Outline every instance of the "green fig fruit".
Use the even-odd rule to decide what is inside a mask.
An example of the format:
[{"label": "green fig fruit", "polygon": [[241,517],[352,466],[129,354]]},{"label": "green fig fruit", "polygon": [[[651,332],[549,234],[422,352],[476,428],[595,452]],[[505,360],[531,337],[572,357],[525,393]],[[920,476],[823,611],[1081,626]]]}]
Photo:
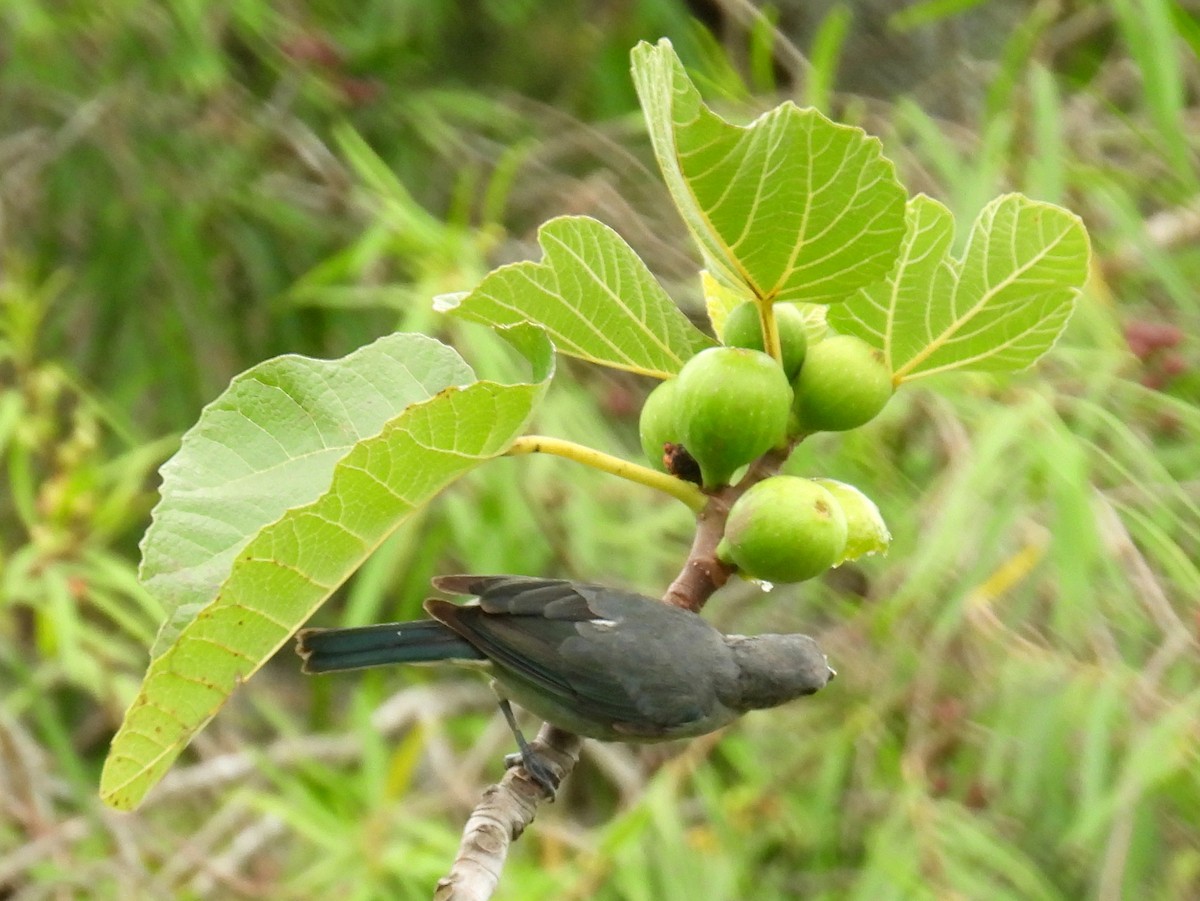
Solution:
[{"label": "green fig fruit", "polygon": [[791,405],[791,388],[780,366],[767,354],[754,350],[729,347],[714,347],[702,351],[687,362],[677,376],[674,400],[680,441],[700,466],[703,485],[709,488],[727,484],[735,471],[785,440]]},{"label": "green fig fruit", "polygon": [[842,508],[847,524],[847,540],[842,560],[853,560],[876,553],[886,554],[891,542],[891,535],[876,504],[856,487],[836,480],[822,478],[813,480],[830,492]]},{"label": "green fig fruit", "polygon": [[647,397],[642,408],[639,420],[639,436],[644,453],[652,466],[659,471],[668,472],[664,459],[665,445],[681,443],[677,422],[675,393],[678,379],[669,379],[656,386]]},{"label": "green fig fruit", "polygon": [[871,420],[883,409],[893,392],[892,379],[881,352],[860,338],[835,334],[809,347],[804,364],[794,382],[795,406],[799,427],[802,432],[838,431],[856,428]]},{"label": "green fig fruit", "polygon": [[[803,364],[807,349],[807,341],[805,317],[795,305],[786,303],[774,304],[774,317],[780,337],[783,370],[789,379],[794,378]],[[757,305],[753,302],[746,302],[733,309],[725,320],[723,335],[725,345],[764,351],[763,335]]]},{"label": "green fig fruit", "polygon": [[831,493],[813,480],[792,476],[773,476],[752,486],[732,505],[717,553],[721,559],[736,566],[747,577],[773,582],[797,582],[813,578],[842,560],[847,540],[847,522],[841,506]]}]

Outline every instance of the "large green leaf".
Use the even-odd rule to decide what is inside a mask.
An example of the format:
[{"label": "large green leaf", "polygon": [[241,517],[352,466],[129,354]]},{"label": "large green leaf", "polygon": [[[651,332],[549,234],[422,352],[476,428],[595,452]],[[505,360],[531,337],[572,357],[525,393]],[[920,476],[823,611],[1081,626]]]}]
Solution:
[{"label": "large green leaf", "polygon": [[854,299],[829,311],[829,323],[841,331],[857,335],[881,347],[896,383],[951,370],[1010,371],[1028,367],[1051,348],[1066,325],[1088,272],[1090,250],[1086,230],[1076,215],[1056,206],[1011,193],[988,203],[973,225],[962,259],[950,255],[954,234],[953,216],[942,204],[921,194],[908,202],[908,227],[898,263],[888,277],[862,290]]},{"label": "large green leaf", "polygon": [[656,154],[667,185],[714,278],[733,288],[741,286],[760,298],[773,301],[838,302],[889,272],[904,234],[905,191],[896,178],[893,164],[882,155],[880,142],[856,128],[833,123],[816,111],[785,102],[744,128],[727,123],[706,107],[667,40],[654,45],[641,43],[633,50],[633,75]]},{"label": "large green leaf", "polygon": [[262,527],[279,518],[286,510],[309,503],[327,489],[334,466],[359,440],[378,434],[384,424],[413,403],[427,399],[447,386],[474,382],[474,373],[454,350],[423,335],[397,334],[386,336],[340,360],[327,361],[289,355],[264,362],[236,377],[227,390],[204,410],[198,423],[184,435],[179,452],[162,467],[161,497],[142,542],[140,578],[170,613],[151,654],[155,657],[170,645],[184,624],[212,600],[238,552]]},{"label": "large green leaf", "polygon": [[[523,430],[551,375],[551,345],[539,331],[527,325],[509,334],[535,365],[532,382],[508,385],[487,381],[454,384],[471,373],[450,349],[435,350],[430,339],[409,335],[393,336],[340,361],[322,364],[292,358],[284,371],[324,372],[325,380],[294,379],[287,390],[296,405],[283,414],[246,387],[258,371],[250,372],[205,413],[167,477],[155,530],[146,539],[147,558],[154,556],[155,587],[170,585],[191,604],[207,595],[207,602],[153,661],[111,747],[101,780],[101,795],[112,807],[133,808],[240,683],[253,674],[410,513],[472,467],[503,453]],[[418,377],[420,397],[398,409],[383,385],[404,370],[419,371],[427,364],[442,370],[442,387]],[[248,514],[229,517],[227,508],[231,494],[239,504],[268,503],[270,508],[287,507],[262,524]],[[311,499],[296,504],[296,483],[307,476],[318,484],[306,487]],[[271,433],[282,447],[271,451],[254,437],[256,428]],[[340,449],[325,454],[315,433],[342,440]],[[242,483],[253,499],[243,502],[227,484]],[[202,565],[205,555],[220,556],[221,564]],[[177,586],[194,577],[200,584],[185,591]],[[322,426],[292,428],[302,418]],[[286,482],[276,472],[281,466],[291,472]],[[289,461],[308,458],[308,469]],[[365,369],[383,360],[381,372]]]},{"label": "large green leaf", "polygon": [[498,268],[469,293],[440,296],[435,304],[438,309],[464,318],[500,326],[532,321],[545,329],[560,352],[605,365],[664,378],[674,375],[690,357],[713,342],[695,328],[661,287],[635,252],[611,229],[593,218],[573,216],[552,219],[540,228],[538,238],[544,252],[543,262],[526,261]]}]

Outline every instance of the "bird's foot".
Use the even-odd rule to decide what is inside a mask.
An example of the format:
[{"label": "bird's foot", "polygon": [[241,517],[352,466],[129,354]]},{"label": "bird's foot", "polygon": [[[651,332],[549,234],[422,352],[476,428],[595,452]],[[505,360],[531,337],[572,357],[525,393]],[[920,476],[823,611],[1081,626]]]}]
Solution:
[{"label": "bird's foot", "polygon": [[505,756],[504,760],[506,768],[521,766],[532,781],[540,787],[552,802],[555,798],[560,784],[560,780],[553,767],[542,758],[526,743],[520,751]]},{"label": "bird's foot", "polygon": [[551,801],[555,799],[560,779],[551,766],[543,759],[538,754],[527,741],[519,728],[509,702],[500,692],[494,681],[493,689],[497,691],[501,711],[517,743],[519,749],[518,753],[507,755],[505,759],[506,768],[511,768],[518,765],[522,766],[529,778],[540,787]]}]

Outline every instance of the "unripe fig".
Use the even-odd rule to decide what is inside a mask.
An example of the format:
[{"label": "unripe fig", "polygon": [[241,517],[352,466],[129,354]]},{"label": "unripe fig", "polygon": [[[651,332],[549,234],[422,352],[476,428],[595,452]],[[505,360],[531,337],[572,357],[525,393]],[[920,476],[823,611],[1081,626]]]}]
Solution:
[{"label": "unripe fig", "polygon": [[[803,315],[795,305],[786,303],[774,304],[774,316],[780,338],[783,370],[789,379],[794,378],[803,364],[807,348],[806,324]],[[765,351],[757,304],[747,301],[731,311],[725,321],[723,332],[724,343],[727,345]]]},{"label": "unripe fig", "polygon": [[793,384],[795,392],[795,405],[800,431],[807,432],[848,430],[862,425],[876,416],[885,406],[893,391],[891,376],[880,351],[855,336],[838,335],[828,337],[809,348],[805,362]]},{"label": "unripe fig", "polygon": [[784,440],[791,406],[791,388],[780,366],[767,354],[753,350],[729,347],[715,347],[702,351],[687,362],[676,379],[675,407],[680,440],[700,466],[704,487],[726,485],[733,473]]},{"label": "unripe fig", "polygon": [[841,507],[847,521],[847,541],[841,562],[877,553],[886,554],[891,542],[891,535],[876,504],[855,486],[831,479],[817,479],[813,480],[830,492]]},{"label": "unripe fig", "polygon": [[680,444],[680,437],[677,422],[675,398],[677,379],[669,379],[656,386],[647,397],[641,411],[639,422],[639,435],[644,453],[653,467],[663,472],[667,471],[664,455],[666,444]]},{"label": "unripe fig", "polygon": [[716,552],[721,559],[736,565],[745,576],[772,582],[799,582],[818,575],[842,560],[847,538],[847,524],[842,508],[830,492],[812,480],[793,476],[774,476],[755,484],[735,502],[729,513],[724,534]]}]

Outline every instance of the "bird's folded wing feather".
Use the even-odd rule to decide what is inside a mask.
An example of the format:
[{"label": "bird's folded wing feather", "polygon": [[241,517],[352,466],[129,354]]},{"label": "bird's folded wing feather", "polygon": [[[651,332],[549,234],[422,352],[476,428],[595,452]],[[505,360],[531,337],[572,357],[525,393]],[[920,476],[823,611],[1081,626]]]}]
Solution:
[{"label": "bird's folded wing feather", "polygon": [[[463,606],[431,598],[425,605],[428,612],[463,636],[496,664],[556,699],[559,703],[615,725],[625,724],[624,732],[631,735],[658,736],[699,719],[703,711],[699,681],[677,680],[668,693],[663,691],[664,671],[672,667],[669,659],[654,660],[650,671],[645,662],[629,659],[628,643],[605,631],[612,623],[590,605],[587,597],[571,582],[496,577],[492,580],[477,579],[468,590],[480,592],[480,604]],[[652,709],[647,709],[647,692],[654,692]],[[595,586],[581,586],[590,595]],[[642,665],[642,672],[635,672],[635,663]],[[599,630],[588,629],[589,624],[599,626]]]},{"label": "bird's folded wing feather", "polygon": [[479,599],[479,606],[488,613],[521,616],[527,615],[559,620],[584,621],[598,617],[578,590],[579,586],[565,580],[540,579],[524,576],[439,576],[432,581],[435,586],[447,592],[476,595]]}]

